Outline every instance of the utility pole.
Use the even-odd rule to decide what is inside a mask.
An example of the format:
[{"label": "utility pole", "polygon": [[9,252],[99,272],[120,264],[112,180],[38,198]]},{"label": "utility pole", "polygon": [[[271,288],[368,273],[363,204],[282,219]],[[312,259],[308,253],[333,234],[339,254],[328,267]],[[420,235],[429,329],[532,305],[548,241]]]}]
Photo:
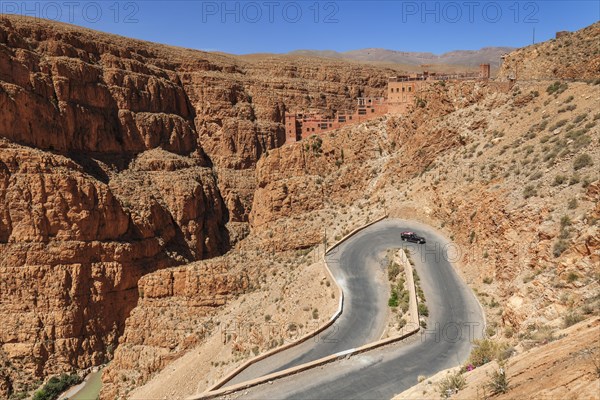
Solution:
[{"label": "utility pole", "polygon": [[535,44],[535,27],[533,27],[533,33],[532,44]]}]

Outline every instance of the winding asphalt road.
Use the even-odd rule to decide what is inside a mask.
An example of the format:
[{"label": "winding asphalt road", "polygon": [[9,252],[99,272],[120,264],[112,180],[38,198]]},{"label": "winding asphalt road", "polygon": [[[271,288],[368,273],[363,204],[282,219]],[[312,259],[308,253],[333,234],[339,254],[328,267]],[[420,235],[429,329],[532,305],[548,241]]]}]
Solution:
[{"label": "winding asphalt road", "polygon": [[[397,343],[351,357],[250,389],[243,394],[243,398],[272,399],[286,398],[311,399],[377,399],[388,398],[416,384],[419,375],[430,376],[441,370],[458,365],[468,357],[472,339],[481,337],[484,327],[483,312],[473,293],[460,278],[450,262],[459,253],[458,248],[430,227],[416,222],[392,219],[379,222],[357,233],[328,254],[327,261],[334,276],[344,291],[345,297],[343,313],[335,324],[318,336],[319,340],[311,340],[257,363],[230,382],[226,386],[294,366],[378,340],[384,328],[389,290],[385,275],[385,266],[380,262],[389,248],[410,247],[426,298],[429,311],[428,326],[406,343]],[[406,229],[428,238],[425,245],[408,244],[400,240],[400,233]]]}]

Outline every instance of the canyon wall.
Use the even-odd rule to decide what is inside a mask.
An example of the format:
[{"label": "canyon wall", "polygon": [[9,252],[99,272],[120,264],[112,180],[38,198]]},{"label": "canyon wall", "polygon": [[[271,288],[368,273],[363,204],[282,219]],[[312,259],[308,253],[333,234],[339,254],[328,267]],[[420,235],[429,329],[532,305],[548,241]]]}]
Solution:
[{"label": "canyon wall", "polygon": [[[333,110],[352,107],[356,95],[382,95],[390,71],[339,62],[315,62],[309,59],[282,57],[241,58],[163,46],[31,18],[4,16],[0,19],[0,218],[0,318],[4,323],[0,331],[0,388],[3,396],[26,389],[47,375],[97,365],[111,359],[127,319],[139,299],[138,280],[149,272],[221,255],[247,235],[256,184],[255,167],[260,157],[284,144],[283,116],[285,111],[316,107]],[[214,289],[209,280],[198,284],[206,293]],[[245,286],[225,285],[223,290],[243,291]],[[206,300],[208,307],[223,304]]]},{"label": "canyon wall", "polygon": [[[72,369],[82,369],[114,359],[105,372],[103,398],[123,397],[191,348],[201,352],[223,305],[252,290],[269,272],[288,281],[290,253],[275,263],[278,251],[306,248],[338,239],[354,227],[383,214],[426,221],[468,250],[457,262],[470,285],[480,288],[490,321],[505,335],[524,332],[542,323],[557,325],[565,312],[585,314],[584,304],[598,304],[597,289],[599,195],[597,166],[600,162],[596,87],[583,83],[571,84],[555,95],[544,93],[549,83],[498,86],[490,82],[438,83],[426,86],[410,115],[384,117],[284,147],[283,115],[287,111],[349,109],[357,96],[382,96],[392,70],[360,64],[289,56],[231,56],[158,45],[24,17],[0,18],[0,294],[0,397],[30,389],[47,376]],[[562,60],[550,77],[590,79],[598,75],[593,39],[598,37],[598,24],[572,35],[574,51],[556,50],[560,57],[536,57],[537,46],[511,53],[500,76],[509,77],[513,58],[527,79],[546,78],[546,60]],[[578,50],[584,54],[585,63],[572,63]],[[576,160],[587,155],[589,162],[575,165]],[[532,246],[516,247],[524,240]]]}]

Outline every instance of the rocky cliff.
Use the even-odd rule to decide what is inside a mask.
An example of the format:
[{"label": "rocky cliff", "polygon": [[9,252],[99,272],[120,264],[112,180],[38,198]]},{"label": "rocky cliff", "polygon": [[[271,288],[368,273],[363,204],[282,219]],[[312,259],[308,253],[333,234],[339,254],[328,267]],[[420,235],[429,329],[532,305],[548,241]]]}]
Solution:
[{"label": "rocky cliff", "polygon": [[[333,110],[351,107],[355,96],[383,94],[389,70],[349,63],[297,57],[234,57],[157,45],[63,25],[24,18],[0,18],[0,286],[0,394],[5,397],[28,389],[48,375],[113,361],[105,372],[103,398],[125,397],[183,354],[218,354],[210,348],[237,340],[226,337],[222,342],[215,325],[234,323],[231,310],[242,320],[255,310],[251,324],[274,320],[289,328],[286,318],[292,309],[303,322],[329,318],[312,310],[337,301],[318,268],[307,275],[306,248],[336,240],[356,226],[384,214],[422,220],[442,230],[465,251],[456,260],[469,284],[478,289],[495,335],[517,341],[541,327],[556,328],[567,315],[583,319],[598,310],[599,199],[597,166],[600,162],[597,86],[581,83],[519,83],[512,87],[489,82],[436,83],[420,92],[420,102],[408,115],[385,117],[283,147],[283,112],[313,108]],[[256,347],[240,342],[230,356],[235,363],[278,344],[260,340]],[[597,76],[591,66],[597,56],[592,46],[584,46],[580,63],[558,67]],[[169,397],[183,398],[194,389],[177,387],[187,374],[163,380]],[[512,54],[537,65],[531,49]],[[219,359],[221,368],[232,360]],[[195,388],[207,388],[208,379]]]},{"label": "rocky cliff", "polygon": [[[324,63],[302,58],[270,57],[254,60],[157,45],[31,18],[4,16],[0,20],[0,272],[1,291],[0,314],[3,326],[0,330],[0,376],[2,395],[18,392],[50,374],[97,365],[110,360],[126,321],[139,299],[138,281],[154,270],[221,255],[250,231],[248,222],[257,182],[254,171],[257,161],[269,151],[282,146],[284,111],[308,108],[338,109],[351,107],[357,95],[382,95],[389,71],[338,62]],[[197,284],[209,293],[213,287],[210,279]],[[225,285],[223,291],[243,291],[245,286]],[[206,306],[223,304],[207,294]]]},{"label": "rocky cliff", "polygon": [[[596,166],[600,163],[598,92],[593,82],[556,83],[552,81],[520,82],[512,86],[498,82],[432,83],[419,93],[420,102],[407,115],[384,117],[269,151],[256,164],[256,184],[248,217],[252,233],[227,256],[242,254],[242,249],[261,249],[257,254],[243,253],[232,272],[241,273],[241,266],[271,265],[271,274],[286,279],[282,286],[267,284],[255,292],[228,300],[232,309],[258,313],[269,307],[268,318],[287,321],[294,307],[305,304],[306,311],[312,309],[303,296],[293,298],[285,289],[290,282],[300,282],[305,272],[289,266],[288,255],[279,251],[291,248],[305,248],[337,240],[357,226],[385,214],[424,221],[441,230],[458,245],[452,259],[484,305],[489,326],[487,334],[496,341],[506,341],[519,348],[550,332],[557,336],[559,328],[598,313],[600,243],[598,175]],[[216,353],[219,334],[185,322],[182,312],[197,316],[202,310],[189,308],[203,296],[170,294],[168,280],[162,282],[160,299],[144,299],[132,314],[114,360],[107,372],[103,397],[145,398],[156,393],[171,398],[182,398],[207,388],[219,375],[208,375],[249,355],[234,352],[228,357]],[[204,320],[231,323],[230,309],[212,309]],[[186,346],[186,334],[195,347],[178,361],[157,372]],[[148,322],[157,333],[139,333],[135,327]],[[596,55],[588,50],[579,64],[585,64]],[[248,271],[252,286],[257,275],[265,283],[265,276]],[[319,307],[329,300],[324,284]],[[314,279],[300,286],[304,289],[316,285]],[[254,295],[260,300],[244,308]],[[183,267],[191,277],[197,274],[189,267]],[[151,381],[136,390],[148,377]],[[529,52],[518,51],[529,59]]]},{"label": "rocky cliff", "polygon": [[600,21],[590,26],[575,32],[570,32],[557,38],[520,49],[510,53],[505,58],[498,75],[500,79],[537,80],[566,79],[573,80],[597,80],[600,74]]}]

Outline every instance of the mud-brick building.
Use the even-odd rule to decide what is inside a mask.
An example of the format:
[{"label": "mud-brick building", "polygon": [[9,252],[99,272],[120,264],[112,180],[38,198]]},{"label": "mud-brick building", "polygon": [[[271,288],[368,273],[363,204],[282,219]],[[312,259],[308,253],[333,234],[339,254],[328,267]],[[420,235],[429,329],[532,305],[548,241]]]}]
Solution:
[{"label": "mud-brick building", "polygon": [[416,104],[422,86],[430,82],[438,81],[463,80],[472,80],[477,79],[488,80],[490,76],[490,64],[481,64],[479,72],[452,74],[439,74],[426,72],[389,78],[388,84],[387,98],[358,98],[355,110],[337,113],[332,117],[313,112],[303,113],[285,113],[286,143],[294,143],[310,136],[319,134],[351,124],[363,122],[389,113],[402,114],[409,112],[410,108]]},{"label": "mud-brick building", "polygon": [[330,130],[337,129],[347,125],[362,122],[387,114],[387,104],[384,98],[358,98],[355,110],[335,113],[334,117],[329,117],[316,113],[285,113],[286,135],[286,143],[292,143],[316,134],[320,134]]},{"label": "mud-brick building", "polygon": [[487,80],[490,78],[491,74],[490,64],[481,64],[478,72],[451,74],[443,74],[431,73],[427,71],[420,73],[395,77],[391,77],[388,82],[387,100],[389,113],[398,113],[402,114],[407,112],[411,106],[415,104],[422,86],[428,82],[437,81],[464,80],[478,79]]}]

